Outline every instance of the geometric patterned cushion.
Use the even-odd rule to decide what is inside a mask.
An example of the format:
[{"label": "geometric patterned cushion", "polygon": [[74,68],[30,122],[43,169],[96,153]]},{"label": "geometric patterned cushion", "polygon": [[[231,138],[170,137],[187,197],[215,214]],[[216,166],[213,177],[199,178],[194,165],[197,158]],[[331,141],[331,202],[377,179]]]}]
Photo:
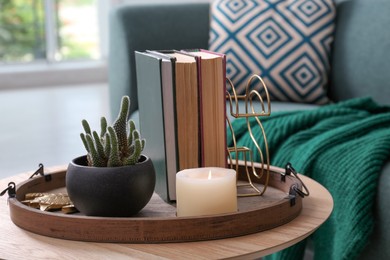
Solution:
[{"label": "geometric patterned cushion", "polygon": [[[249,77],[253,74],[257,74],[262,77],[269,91],[272,100],[322,104],[329,102],[326,93],[328,79],[330,51],[334,36],[335,7],[332,0],[214,0],[211,9],[211,24],[209,49],[216,52],[225,53],[227,58],[226,71],[227,77],[231,79],[238,93],[243,93]],[[259,83],[251,88],[259,88]]]}]

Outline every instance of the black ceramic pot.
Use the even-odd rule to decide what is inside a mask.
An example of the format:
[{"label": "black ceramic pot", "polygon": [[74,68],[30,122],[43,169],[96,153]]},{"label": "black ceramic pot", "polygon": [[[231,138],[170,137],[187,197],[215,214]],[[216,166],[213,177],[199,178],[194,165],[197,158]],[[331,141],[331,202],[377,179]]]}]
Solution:
[{"label": "black ceramic pot", "polygon": [[87,161],[86,156],[82,156],[75,159],[69,164],[66,176],[66,186],[68,194],[77,209],[82,213],[88,216],[123,217],[131,216],[139,212],[150,200],[155,188],[155,171],[151,159],[141,154],[141,159],[136,165],[117,167],[93,167],[87,166]]}]

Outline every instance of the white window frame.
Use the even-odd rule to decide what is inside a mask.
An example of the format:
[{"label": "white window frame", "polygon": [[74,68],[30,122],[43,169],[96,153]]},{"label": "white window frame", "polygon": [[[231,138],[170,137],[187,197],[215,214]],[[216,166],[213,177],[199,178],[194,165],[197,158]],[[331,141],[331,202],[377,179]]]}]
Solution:
[{"label": "white window frame", "polygon": [[56,51],[58,50],[58,44],[57,37],[58,33],[56,23],[56,18],[55,14],[56,10],[55,5],[55,0],[44,0],[44,6],[45,14],[44,12],[45,20],[46,52],[46,59],[50,62],[55,62]]}]

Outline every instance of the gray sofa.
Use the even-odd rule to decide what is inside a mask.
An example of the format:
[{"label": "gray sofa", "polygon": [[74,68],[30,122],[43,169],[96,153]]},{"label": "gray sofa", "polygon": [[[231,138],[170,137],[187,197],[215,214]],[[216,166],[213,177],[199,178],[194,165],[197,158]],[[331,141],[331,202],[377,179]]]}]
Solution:
[{"label": "gray sofa", "polygon": [[[116,115],[120,98],[124,95],[129,95],[132,101],[131,110],[134,118],[138,107],[134,60],[134,50],[157,49],[169,49],[208,48],[209,26],[209,3],[176,3],[174,4],[148,4],[119,6],[111,12],[110,23],[109,78],[109,90],[112,115]],[[390,23],[390,0],[337,0],[336,32],[331,61],[330,83],[328,88],[329,98],[335,102],[361,96],[370,96],[379,103],[390,105],[390,34],[387,27]],[[390,211],[388,199],[390,195],[390,164],[386,163],[381,173],[375,205],[375,227],[369,244],[361,255],[360,259],[390,259]],[[272,102],[272,111],[315,108],[315,105],[279,102]]]}]

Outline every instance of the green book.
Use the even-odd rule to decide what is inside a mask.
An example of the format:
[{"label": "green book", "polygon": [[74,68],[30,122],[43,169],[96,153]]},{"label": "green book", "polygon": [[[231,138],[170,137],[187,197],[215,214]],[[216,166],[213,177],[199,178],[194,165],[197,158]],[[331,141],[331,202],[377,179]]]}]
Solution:
[{"label": "green book", "polygon": [[176,199],[176,193],[175,180],[178,169],[175,119],[174,94],[174,59],[165,55],[152,52],[136,52],[135,53],[139,109],[139,121],[141,134],[146,140],[146,145],[144,149],[144,153],[151,158],[156,172],[156,185],[155,190],[165,201],[170,202]]}]

